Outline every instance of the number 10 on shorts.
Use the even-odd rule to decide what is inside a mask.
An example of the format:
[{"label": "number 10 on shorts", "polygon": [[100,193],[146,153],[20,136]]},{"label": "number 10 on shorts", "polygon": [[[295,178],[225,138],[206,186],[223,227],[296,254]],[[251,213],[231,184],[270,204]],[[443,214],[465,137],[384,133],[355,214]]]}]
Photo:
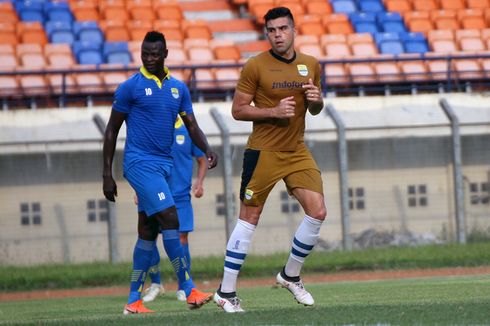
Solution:
[{"label": "number 10 on shorts", "polygon": [[161,193],[158,193],[159,200],[161,201],[165,199],[166,197],[164,193],[163,192],[159,192]]}]

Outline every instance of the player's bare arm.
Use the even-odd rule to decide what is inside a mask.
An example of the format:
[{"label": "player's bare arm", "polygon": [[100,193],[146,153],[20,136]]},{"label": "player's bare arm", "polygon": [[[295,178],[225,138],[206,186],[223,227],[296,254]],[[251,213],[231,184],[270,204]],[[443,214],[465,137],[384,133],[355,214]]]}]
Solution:
[{"label": "player's bare arm", "polygon": [[196,160],[198,164],[197,172],[197,176],[192,188],[193,193],[196,198],[199,198],[203,196],[204,189],[203,188],[203,184],[204,180],[207,170],[207,161],[205,157],[197,157]]},{"label": "player's bare arm", "polygon": [[232,114],[235,119],[243,121],[254,121],[275,118],[282,119],[294,117],[296,103],[293,96],[284,98],[279,102],[277,106],[270,108],[258,108],[251,105],[253,96],[236,90],[235,93],[232,106]]},{"label": "player's bare arm", "polygon": [[181,117],[187,129],[192,140],[196,146],[204,152],[207,158],[208,164],[209,169],[213,168],[217,165],[218,161],[218,157],[216,153],[212,151],[207,141],[206,137],[200,128],[195,118],[194,114],[188,114]]},{"label": "player's bare arm", "polygon": [[126,114],[113,110],[112,110],[105,132],[104,136],[103,153],[103,192],[106,199],[110,201],[115,202],[115,198],[117,195],[117,186],[113,178],[112,173],[112,166],[118,134],[123,122],[126,118]]},{"label": "player's bare arm", "polygon": [[308,110],[312,115],[316,115],[322,111],[323,107],[323,100],[322,95],[319,88],[315,85],[314,84],[311,78],[310,78],[308,82],[309,83],[302,86],[305,90],[305,94],[308,105]]}]

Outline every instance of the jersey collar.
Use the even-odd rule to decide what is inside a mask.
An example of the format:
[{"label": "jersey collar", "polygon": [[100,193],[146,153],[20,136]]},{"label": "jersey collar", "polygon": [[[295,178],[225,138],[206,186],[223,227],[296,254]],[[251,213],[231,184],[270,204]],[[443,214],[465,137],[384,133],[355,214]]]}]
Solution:
[{"label": "jersey collar", "polygon": [[296,53],[294,50],[294,54],[292,58],[291,59],[287,59],[276,54],[276,52],[275,54],[271,48],[269,51],[269,52],[272,56],[278,60],[288,64],[293,62],[296,58]]},{"label": "jersey collar", "polygon": [[[159,88],[162,88],[162,82],[158,77],[151,73],[147,71],[145,67],[143,65],[140,69],[140,71],[143,75],[145,78],[154,80],[157,84]],[[170,79],[170,73],[168,67],[164,66],[164,71],[165,75],[164,79]]]}]

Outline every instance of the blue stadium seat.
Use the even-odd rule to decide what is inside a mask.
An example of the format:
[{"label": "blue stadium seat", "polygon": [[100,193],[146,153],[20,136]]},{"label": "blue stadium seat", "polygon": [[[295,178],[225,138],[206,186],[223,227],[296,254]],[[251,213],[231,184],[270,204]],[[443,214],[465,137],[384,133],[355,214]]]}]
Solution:
[{"label": "blue stadium seat", "polygon": [[429,49],[427,41],[423,33],[407,32],[406,33],[402,33],[400,34],[400,38],[402,41],[404,45],[405,51],[408,53],[424,53],[429,52]]},{"label": "blue stadium seat", "polygon": [[354,12],[349,15],[352,24],[354,28],[357,33],[379,33],[378,27],[376,21],[376,16],[374,13],[358,12]]},{"label": "blue stadium seat", "polygon": [[77,21],[73,23],[73,31],[75,35],[77,40],[82,41],[88,41],[93,42],[101,45],[104,41],[104,37],[96,21],[85,21],[77,22]]},{"label": "blue stadium seat", "polygon": [[72,46],[73,53],[77,59],[78,63],[83,64],[94,64],[96,65],[104,63],[102,54],[100,44],[95,43],[88,41],[75,41]]},{"label": "blue stadium seat", "polygon": [[74,18],[69,6],[68,2],[64,2],[62,1],[58,2],[46,1],[44,4],[45,17],[47,17],[47,20],[54,21],[62,21],[73,22]]},{"label": "blue stadium seat", "polygon": [[354,0],[330,0],[333,9],[335,13],[342,13],[349,14],[358,11],[356,4]]},{"label": "blue stadium seat", "polygon": [[381,0],[357,0],[357,5],[360,11],[363,12],[373,12],[375,13],[382,12],[386,11],[384,6]]},{"label": "blue stadium seat", "polygon": [[396,55],[405,52],[403,44],[398,33],[385,32],[383,33],[378,33],[374,35],[375,41],[378,47],[381,54],[391,54]]},{"label": "blue stadium seat", "polygon": [[378,12],[377,15],[377,20],[381,31],[386,32],[393,32],[400,33],[407,32],[407,30],[402,17],[399,12]]},{"label": "blue stadium seat", "polygon": [[132,61],[127,42],[104,42],[102,51],[105,61],[108,63],[113,63],[128,64]]},{"label": "blue stadium seat", "polygon": [[45,17],[43,9],[43,3],[38,1],[32,1],[27,0],[23,1],[19,1],[15,2],[15,8],[20,19],[23,21],[31,22],[32,21],[40,21],[43,25],[45,21]]},{"label": "blue stadium seat", "polygon": [[66,43],[71,45],[75,41],[75,37],[72,31],[72,26],[70,22],[64,21],[48,21],[45,25],[45,30],[51,43]]}]

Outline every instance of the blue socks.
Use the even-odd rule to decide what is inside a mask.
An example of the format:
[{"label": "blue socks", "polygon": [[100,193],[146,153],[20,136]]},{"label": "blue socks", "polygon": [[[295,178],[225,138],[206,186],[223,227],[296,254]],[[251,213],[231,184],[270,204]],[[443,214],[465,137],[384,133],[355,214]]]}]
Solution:
[{"label": "blue socks", "polygon": [[131,275],[130,292],[128,300],[128,304],[135,302],[140,299],[143,288],[146,278],[147,273],[146,272],[150,266],[151,261],[153,252],[156,247],[156,241],[149,241],[138,238],[134,249],[133,256],[133,270]]},{"label": "blue socks", "polygon": [[195,286],[189,272],[189,267],[184,251],[183,247],[180,242],[179,233],[177,229],[171,230],[162,230],[163,242],[165,250],[173,267],[179,283],[179,288],[185,291],[187,297],[189,296],[191,291]]},{"label": "blue socks", "polygon": [[160,256],[159,251],[157,246],[155,245],[152,255],[152,257],[148,274],[150,278],[152,283],[161,284],[161,280],[160,267],[159,265],[160,261]]}]

